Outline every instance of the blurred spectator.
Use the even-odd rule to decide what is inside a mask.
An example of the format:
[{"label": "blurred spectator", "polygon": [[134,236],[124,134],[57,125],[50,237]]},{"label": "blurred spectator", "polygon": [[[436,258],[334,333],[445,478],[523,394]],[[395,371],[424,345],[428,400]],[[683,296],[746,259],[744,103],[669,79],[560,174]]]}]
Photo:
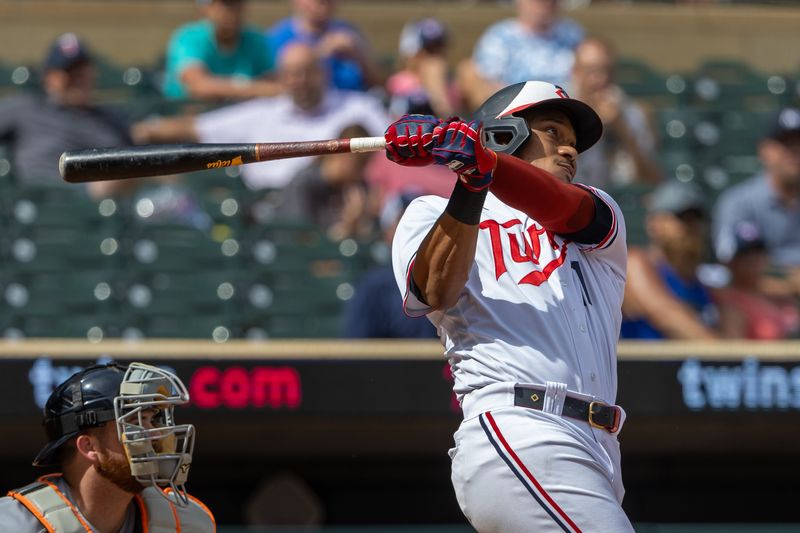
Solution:
[{"label": "blurred spectator", "polygon": [[[448,78],[445,54],[449,36],[441,22],[433,18],[428,18],[407,23],[401,31],[399,49],[403,68],[387,80],[387,90],[390,96],[390,114],[396,118],[408,113],[431,114],[444,118],[454,115],[459,107],[456,89]],[[378,196],[380,205],[400,194],[404,189],[415,187],[423,194],[433,194],[448,198],[453,188],[453,173],[445,166],[405,167],[394,164],[381,153],[375,156],[369,163],[366,170],[367,180],[370,187]]]},{"label": "blurred spectator", "polygon": [[631,100],[614,81],[615,55],[608,43],[596,38],[587,38],[576,49],[569,95],[583,101],[596,110],[604,125],[604,131],[601,140],[582,155],[575,179],[580,182],[603,188],[609,185],[639,181],[656,183],[663,179],[656,160],[656,139],[643,109]]},{"label": "blurred spectator", "polygon": [[0,142],[10,142],[14,177],[20,182],[26,184],[68,185],[60,177],[58,169],[59,159],[63,151],[95,147],[110,147],[130,144],[131,140],[125,122],[107,110],[95,105],[96,64],[88,48],[74,33],[67,33],[58,37],[51,45],[44,60],[42,79],[43,94],[22,93],[0,101]]},{"label": "blurred spectator", "polygon": [[[370,214],[367,188],[364,179],[364,168],[371,154],[367,153],[331,154],[318,157],[312,164],[302,169],[284,188],[275,212],[276,218],[308,221],[326,229],[328,236],[335,241],[349,237],[366,238],[371,237],[374,227]],[[369,134],[361,125],[353,125],[345,128],[336,136],[343,138],[363,137]]]},{"label": "blurred spectator", "polygon": [[273,68],[273,60],[269,50],[265,48],[263,37],[260,31],[244,24],[244,0],[197,0],[203,15],[203,20],[189,23],[177,29],[170,39],[166,55],[166,67],[164,87],[164,96],[175,99],[213,100],[240,99],[276,95],[281,89],[276,81],[266,78]]},{"label": "blurred spectator", "polygon": [[407,23],[401,30],[399,46],[400,70],[392,75],[387,81],[386,85],[390,100],[389,111],[394,116],[399,117],[405,114],[429,114],[445,118],[456,114],[457,107],[454,83],[450,80],[446,56],[448,37],[446,29],[438,19],[426,18],[421,20]]},{"label": "blurred spectator", "polygon": [[[365,273],[357,285],[353,297],[349,301],[345,311],[345,327],[344,336],[350,338],[437,338],[436,328],[426,319],[409,317],[405,313],[390,263],[375,268]],[[381,224],[385,246],[390,247],[396,227],[403,213],[413,199],[420,195],[417,190],[403,192],[393,197],[386,203],[381,213]]]},{"label": "blurred spectator", "polygon": [[759,146],[758,152],[764,170],[754,177],[725,191],[720,195],[714,215],[714,241],[717,258],[723,262],[730,261],[735,251],[735,229],[738,223],[745,221],[752,223],[762,237],[769,255],[772,273],[762,278],[762,290],[775,295],[800,295],[800,191],[800,109],[789,108],[782,110]]},{"label": "blurred spectator", "polygon": [[351,90],[366,90],[381,83],[379,70],[371,55],[368,43],[360,31],[353,24],[333,17],[339,2],[335,0],[292,0],[292,15],[274,24],[266,33],[267,41],[278,58],[288,44],[303,43],[315,47],[319,54],[324,59],[330,75],[328,80],[335,88]]},{"label": "blurred spectator", "polygon": [[568,82],[574,59],[574,48],[584,39],[584,30],[575,21],[558,18],[559,0],[515,0],[517,18],[503,20],[492,25],[481,36],[475,47],[472,59],[462,63],[459,69],[459,85],[470,108],[475,109],[500,88],[515,83],[531,80],[540,80],[563,86]]},{"label": "blurred spectator", "polygon": [[697,278],[697,270],[706,255],[706,197],[697,185],[673,180],[660,185],[652,195],[646,222],[646,229],[651,243],[648,249],[630,247],[628,259],[628,274],[623,305],[623,319],[620,338],[637,339],[713,339],[718,337],[713,328],[717,325],[716,311],[709,291]]},{"label": "blurred spectator", "polygon": [[720,328],[723,335],[730,338],[743,338],[755,340],[779,340],[795,337],[800,329],[800,317],[798,313],[797,301],[790,298],[769,297],[760,292],[759,284],[769,265],[769,258],[765,243],[754,224],[744,221],[734,227],[735,250],[727,265],[731,276],[728,286],[715,292],[715,297],[720,313]]},{"label": "blurred spectator", "polygon": [[[324,67],[314,49],[304,44],[297,43],[286,48],[282,53],[278,67],[278,73],[286,92],[276,97],[256,99],[228,106],[195,116],[173,117],[145,121],[134,126],[134,137],[141,142],[168,142],[180,140],[209,143],[247,143],[303,141],[333,139],[348,125],[360,122],[372,136],[382,136],[389,119],[380,101],[370,95],[349,91],[341,91],[327,87]],[[281,188],[314,159],[305,157],[278,160],[242,166],[242,174],[245,182],[252,190]]]}]

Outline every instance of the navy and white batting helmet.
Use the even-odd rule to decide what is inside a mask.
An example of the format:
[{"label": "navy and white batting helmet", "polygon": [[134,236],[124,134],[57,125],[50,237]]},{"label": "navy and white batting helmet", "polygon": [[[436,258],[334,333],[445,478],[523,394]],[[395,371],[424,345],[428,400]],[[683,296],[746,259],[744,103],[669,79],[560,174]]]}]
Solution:
[{"label": "navy and white batting helmet", "polygon": [[602,135],[603,127],[599,116],[589,105],[569,97],[561,87],[543,81],[529,81],[518,83],[505,87],[488,98],[476,112],[473,118],[483,122],[484,140],[485,146],[497,152],[512,154],[516,152],[531,135],[529,124],[520,115],[523,111],[535,108],[557,109],[565,113],[572,123],[576,136],[576,150],[582,152],[594,145]]}]

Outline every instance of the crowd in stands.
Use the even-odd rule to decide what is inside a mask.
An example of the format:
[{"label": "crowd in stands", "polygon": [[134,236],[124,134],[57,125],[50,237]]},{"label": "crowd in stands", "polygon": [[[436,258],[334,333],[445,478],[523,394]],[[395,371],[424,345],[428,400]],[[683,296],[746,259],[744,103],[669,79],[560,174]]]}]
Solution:
[{"label": "crowd in stands", "polygon": [[[245,0],[197,0],[198,19],[175,29],[166,46],[155,107],[135,120],[96,96],[97,63],[102,54],[72,32],[56,36],[41,65],[38,90],[21,91],[0,100],[0,146],[6,146],[14,187],[80,188],[60,180],[57,162],[62,151],[83,148],[173,142],[234,143],[296,141],[382,135],[391,120],[407,113],[468,116],[492,93],[505,85],[531,79],[551,81],[592,106],[604,122],[604,138],[583,155],[575,181],[609,190],[637,190],[629,224],[629,235],[643,234],[643,242],[631,242],[621,338],[626,339],[783,339],[800,337],[800,125],[800,112],[790,105],[763,110],[772,125],[752,123],[749,129],[765,128],[747,154],[761,162],[750,178],[723,190],[710,189],[698,173],[683,173],[695,146],[686,147],[677,166],[663,154],[664,142],[686,137],[671,122],[665,130],[654,126],[657,107],[627,92],[617,77],[620,58],[612,47],[560,13],[558,0],[515,0],[516,16],[490,25],[474,45],[473,56],[448,63],[448,48],[457,35],[436,17],[407,21],[399,32],[396,62],[389,68],[378,60],[362,30],[337,16],[338,1],[292,0],[292,15],[261,28],[246,21]],[[271,259],[287,242],[273,241],[271,249],[259,238],[288,221],[316,226],[322,239],[347,258],[351,247],[370,251],[345,285],[336,285],[340,334],[355,337],[436,337],[427,320],[406,318],[386,260],[394,226],[409,200],[421,194],[449,195],[454,175],[446,167],[398,167],[379,154],[282,159],[230,170],[213,187],[197,188],[194,176],[166,176],[158,179],[96,182],[85,187],[84,195],[97,205],[109,200],[130,205],[141,223],[184,225],[222,242],[239,232],[251,246],[249,255],[268,269],[277,267]],[[209,195],[227,187],[236,191],[220,200],[222,212],[238,214],[242,227],[220,224]],[[252,301],[300,297],[274,289],[249,293]],[[311,271],[341,274],[342,269],[321,261]],[[302,284],[302,270],[290,282]],[[17,208],[10,196],[2,203]]]}]

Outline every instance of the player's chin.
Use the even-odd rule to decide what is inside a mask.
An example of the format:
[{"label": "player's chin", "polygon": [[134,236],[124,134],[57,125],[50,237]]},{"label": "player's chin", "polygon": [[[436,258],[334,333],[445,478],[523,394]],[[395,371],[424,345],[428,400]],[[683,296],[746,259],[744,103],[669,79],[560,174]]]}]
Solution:
[{"label": "player's chin", "polygon": [[555,165],[555,167],[551,169],[551,173],[556,177],[562,181],[566,183],[571,183],[573,179],[573,171],[570,169],[560,165]]}]

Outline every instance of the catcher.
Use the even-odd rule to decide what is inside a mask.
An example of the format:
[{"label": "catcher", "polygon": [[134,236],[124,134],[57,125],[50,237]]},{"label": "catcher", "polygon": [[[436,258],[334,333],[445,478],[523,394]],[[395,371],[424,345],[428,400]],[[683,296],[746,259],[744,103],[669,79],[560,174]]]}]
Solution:
[{"label": "catcher", "polygon": [[19,533],[136,533],[159,532],[207,533],[217,531],[213,515],[201,502],[188,495],[184,486],[191,463],[195,433],[193,425],[175,425],[174,408],[188,402],[188,393],[183,383],[173,373],[141,363],[131,363],[128,367],[112,364],[91,366],[73,375],[55,389],[46,403],[43,423],[49,441],[32,462],[36,466],[59,466],[60,473],[42,476],[35,482],[9,492],[7,497],[0,498],[0,531]]}]

